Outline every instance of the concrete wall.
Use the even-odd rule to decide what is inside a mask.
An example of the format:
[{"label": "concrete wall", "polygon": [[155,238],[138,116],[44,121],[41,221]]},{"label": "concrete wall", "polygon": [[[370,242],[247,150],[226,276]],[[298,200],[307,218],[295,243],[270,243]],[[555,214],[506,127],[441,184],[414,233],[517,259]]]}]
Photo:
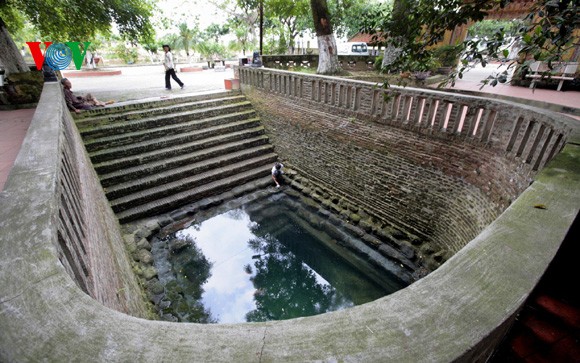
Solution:
[{"label": "concrete wall", "polygon": [[[10,251],[5,249],[4,257],[12,256],[12,260],[2,267],[5,288],[13,293],[28,289],[37,284],[51,284],[51,278],[44,275],[50,271],[58,276],[57,271],[65,270],[71,278],[65,279],[67,288],[79,289],[109,308],[137,316],[145,316],[145,308],[139,287],[129,264],[119,230],[119,225],[109,206],[70,114],[63,102],[61,85],[47,83],[23,145],[2,194],[2,208],[4,213],[0,223],[2,230],[2,242],[11,245]],[[23,278],[27,283],[14,283]],[[31,267],[23,262],[30,261]]]},{"label": "concrete wall", "polygon": [[[73,128],[66,132],[70,118],[65,112],[59,85],[47,84],[30,131],[5,189],[0,195],[0,251],[0,362],[67,361],[97,362],[146,361],[235,361],[239,362],[308,361],[377,361],[418,362],[485,361],[554,256],[580,206],[578,161],[580,154],[577,134],[509,207],[477,236],[437,270],[403,290],[373,302],[345,310],[312,317],[275,322],[222,325],[207,325],[150,321],[118,312],[104,305],[116,300],[108,281],[99,281],[94,274],[101,267],[91,266],[102,258],[117,261],[120,276],[125,276],[126,263],[121,249],[117,229],[96,185]],[[86,207],[74,207],[84,211],[85,236],[64,239],[65,243],[83,242],[89,258],[93,249],[100,249],[101,257],[84,260],[90,274],[81,277],[88,291],[102,289],[109,298],[93,299],[82,290],[83,282],[71,279],[77,261],[59,250],[59,234],[65,233],[60,223],[69,223],[68,216],[59,222],[59,213],[67,203],[62,202],[61,184],[65,158],[71,158],[68,180],[81,182],[69,188],[79,193],[65,197]],[[561,127],[562,116],[527,109],[548,126]],[[492,132],[480,143],[495,150],[496,133]],[[424,136],[439,137],[435,130]],[[547,209],[533,208],[538,203],[545,205]],[[71,228],[83,224],[75,220]],[[115,292],[127,291],[124,286]],[[476,103],[482,100],[464,100]]]}]

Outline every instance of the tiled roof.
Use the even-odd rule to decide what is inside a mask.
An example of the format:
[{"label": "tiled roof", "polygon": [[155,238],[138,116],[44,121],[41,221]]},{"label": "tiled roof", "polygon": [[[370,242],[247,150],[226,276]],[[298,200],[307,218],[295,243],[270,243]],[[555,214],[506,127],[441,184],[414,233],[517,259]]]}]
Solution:
[{"label": "tiled roof", "polygon": [[368,45],[372,45],[376,44],[376,38],[380,39],[382,37],[382,33],[377,33],[372,35],[367,33],[363,33],[359,32],[348,40],[350,42],[364,42],[368,44]]}]

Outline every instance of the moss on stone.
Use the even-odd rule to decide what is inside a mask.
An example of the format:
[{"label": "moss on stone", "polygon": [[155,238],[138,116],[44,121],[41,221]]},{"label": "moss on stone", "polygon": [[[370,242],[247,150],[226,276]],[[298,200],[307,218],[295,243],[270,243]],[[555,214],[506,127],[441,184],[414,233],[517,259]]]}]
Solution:
[{"label": "moss on stone", "polygon": [[152,266],[149,266],[145,268],[143,272],[143,277],[147,280],[149,280],[157,276],[158,274],[157,270]]},{"label": "moss on stone", "polygon": [[349,218],[354,224],[358,224],[360,222],[361,218],[358,214],[354,213],[353,213],[351,214],[350,214]]}]

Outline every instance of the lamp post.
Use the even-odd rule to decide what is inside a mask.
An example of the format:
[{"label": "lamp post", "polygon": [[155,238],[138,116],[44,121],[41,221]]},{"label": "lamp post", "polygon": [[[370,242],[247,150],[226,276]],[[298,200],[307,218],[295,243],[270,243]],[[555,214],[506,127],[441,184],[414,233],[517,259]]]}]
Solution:
[{"label": "lamp post", "polygon": [[264,55],[263,54],[263,0],[260,0],[259,3],[260,24],[259,27],[260,27],[259,32],[259,48],[260,56]]}]

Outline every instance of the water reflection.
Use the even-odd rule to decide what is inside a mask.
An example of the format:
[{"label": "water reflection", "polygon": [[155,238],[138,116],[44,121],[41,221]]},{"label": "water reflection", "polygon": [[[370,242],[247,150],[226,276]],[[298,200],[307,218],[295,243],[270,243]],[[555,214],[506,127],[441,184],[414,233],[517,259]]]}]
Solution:
[{"label": "water reflection", "polygon": [[209,307],[213,316],[223,323],[238,322],[244,321],[246,312],[255,308],[253,297],[255,289],[244,268],[252,259],[253,252],[246,242],[255,237],[251,231],[251,222],[248,215],[244,213],[242,209],[237,209],[212,218],[202,223],[198,229],[190,227],[180,233],[195,239],[197,245],[203,252],[208,260],[212,262],[212,276],[203,287],[205,291],[202,301],[205,306]]},{"label": "water reflection", "polygon": [[[176,233],[174,238],[194,242],[193,246],[172,255],[173,270],[179,274],[176,284],[186,283],[181,295],[187,295],[188,306],[194,308],[195,312],[180,315],[180,320],[186,321],[230,323],[287,319],[318,314],[368,302],[393,292],[366,277],[352,262],[348,262],[336,252],[336,246],[327,248],[334,241],[320,241],[324,233],[313,235],[291,215],[288,209],[277,205],[274,210],[266,205],[262,208],[239,208],[214,217]],[[195,282],[199,284],[198,288],[191,287]],[[200,320],[192,319],[199,316]]]}]

